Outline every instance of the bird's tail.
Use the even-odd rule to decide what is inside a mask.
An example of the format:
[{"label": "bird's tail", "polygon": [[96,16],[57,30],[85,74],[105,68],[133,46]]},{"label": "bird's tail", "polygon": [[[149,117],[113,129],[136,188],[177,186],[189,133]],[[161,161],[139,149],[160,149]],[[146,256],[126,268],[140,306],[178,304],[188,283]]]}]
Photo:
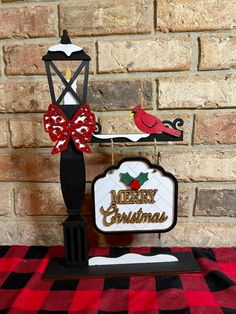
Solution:
[{"label": "bird's tail", "polygon": [[181,131],[173,129],[166,127],[164,127],[163,132],[174,136],[176,137],[180,137],[181,135]]}]

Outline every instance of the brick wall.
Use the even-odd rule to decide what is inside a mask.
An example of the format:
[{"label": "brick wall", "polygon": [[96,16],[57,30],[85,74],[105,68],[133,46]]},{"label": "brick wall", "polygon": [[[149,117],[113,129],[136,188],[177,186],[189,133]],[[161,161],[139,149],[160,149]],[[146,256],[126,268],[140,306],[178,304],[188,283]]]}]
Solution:
[{"label": "brick wall", "polygon": [[[162,245],[229,246],[236,244],[236,97],[236,36],[235,32],[236,0],[205,0],[200,2],[195,0],[134,0],[40,1],[21,1],[1,0],[0,5],[0,117],[0,243],[51,244],[62,243],[62,222],[65,216],[65,209],[59,187],[59,156],[50,156],[51,142],[42,127],[42,115],[50,101],[44,66],[41,59],[48,47],[58,42],[59,35],[64,28],[68,30],[73,42],[85,48],[92,58],[89,88],[89,102],[100,118],[105,132],[124,132],[133,129],[128,113],[133,106],[142,103],[145,108],[164,119],[180,117],[185,120],[184,130],[185,138],[182,143],[174,144],[163,143],[157,146],[159,163],[179,179],[180,185],[178,224],[174,230],[162,236]],[[86,199],[82,211],[89,225],[90,245],[158,245],[157,235],[153,234],[114,237],[97,234],[91,224],[91,214],[89,193],[91,179],[111,164],[111,148],[107,145],[93,145],[94,155],[86,156],[87,178],[88,182]],[[139,145],[115,145],[114,157],[117,162],[122,156],[141,155],[157,162],[153,143]]]}]

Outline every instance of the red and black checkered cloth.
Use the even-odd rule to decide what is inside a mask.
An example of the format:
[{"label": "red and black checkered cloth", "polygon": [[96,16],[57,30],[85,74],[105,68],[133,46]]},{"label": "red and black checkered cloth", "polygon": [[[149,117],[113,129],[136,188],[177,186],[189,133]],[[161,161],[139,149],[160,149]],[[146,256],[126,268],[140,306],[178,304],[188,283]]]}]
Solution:
[{"label": "red and black checkered cloth", "polygon": [[85,279],[66,281],[43,280],[42,276],[50,258],[63,256],[63,247],[54,247],[0,246],[0,313],[75,313],[104,314],[108,313],[131,314],[152,314],[156,313],[163,314],[236,314],[236,248],[155,248],[135,248],[131,249],[101,248],[90,249],[90,256],[110,256],[114,257],[128,252],[141,253],[166,253],[192,250],[202,269],[202,273],[194,274],[184,274],[168,276],[134,276],[128,277]]}]

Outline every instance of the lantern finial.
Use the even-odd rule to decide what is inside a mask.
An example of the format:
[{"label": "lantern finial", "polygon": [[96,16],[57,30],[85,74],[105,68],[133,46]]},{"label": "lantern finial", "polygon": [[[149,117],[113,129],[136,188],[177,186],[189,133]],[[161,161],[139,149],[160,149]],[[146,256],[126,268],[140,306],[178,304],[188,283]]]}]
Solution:
[{"label": "lantern finial", "polygon": [[67,30],[63,30],[63,36],[62,34],[60,43],[63,44],[71,44],[71,41],[68,35],[68,34]]}]

